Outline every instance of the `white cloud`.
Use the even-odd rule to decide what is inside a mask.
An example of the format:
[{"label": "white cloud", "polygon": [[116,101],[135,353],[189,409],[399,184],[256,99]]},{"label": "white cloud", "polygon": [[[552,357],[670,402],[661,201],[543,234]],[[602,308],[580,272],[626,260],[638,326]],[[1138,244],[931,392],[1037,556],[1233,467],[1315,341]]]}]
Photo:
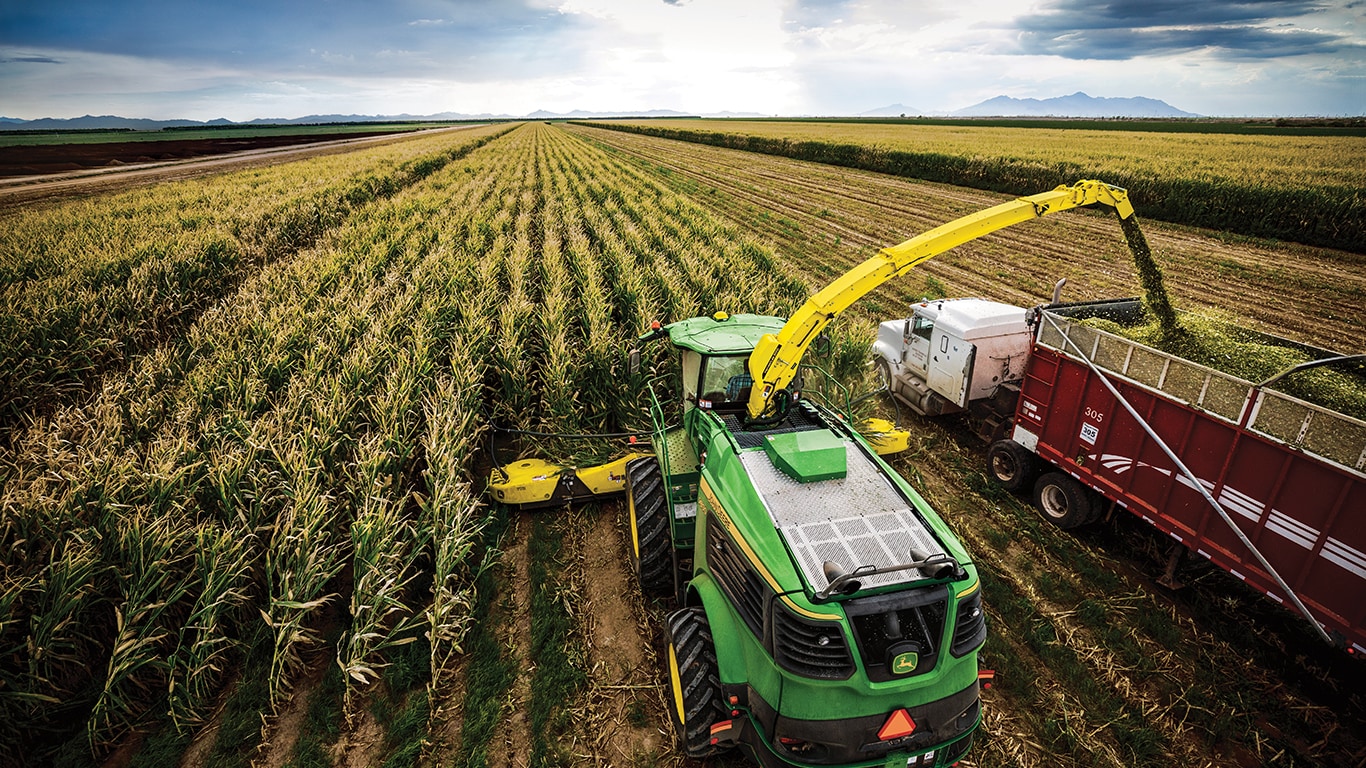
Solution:
[{"label": "white cloud", "polygon": [[[782,26],[782,10],[776,3],[751,0],[699,0],[677,5],[660,2],[619,3],[608,0],[567,0],[556,6],[559,13],[586,16],[598,21],[587,44],[592,52],[574,79],[578,90],[595,92],[596,98],[585,92],[580,98],[593,98],[597,104],[584,109],[644,109],[656,107],[694,111],[747,110],[763,112],[784,110],[799,89],[790,69],[795,57]],[[628,104],[609,105],[613,95],[627,98]],[[570,94],[559,95],[561,102]]]}]

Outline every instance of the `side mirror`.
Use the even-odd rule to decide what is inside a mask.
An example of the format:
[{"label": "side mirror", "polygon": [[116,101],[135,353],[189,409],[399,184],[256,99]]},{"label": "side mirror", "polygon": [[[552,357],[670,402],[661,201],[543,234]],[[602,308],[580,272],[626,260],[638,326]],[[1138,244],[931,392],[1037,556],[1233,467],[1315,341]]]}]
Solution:
[{"label": "side mirror", "polygon": [[639,348],[634,348],[629,351],[628,358],[628,373],[633,376],[640,372],[641,364],[641,356]]}]

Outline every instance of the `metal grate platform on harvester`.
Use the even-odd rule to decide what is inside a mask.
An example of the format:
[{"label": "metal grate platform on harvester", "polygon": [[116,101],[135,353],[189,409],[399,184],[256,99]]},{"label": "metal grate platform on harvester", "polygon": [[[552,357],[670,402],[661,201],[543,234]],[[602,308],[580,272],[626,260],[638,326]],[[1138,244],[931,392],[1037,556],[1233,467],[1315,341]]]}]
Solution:
[{"label": "metal grate platform on harvester", "polygon": [[[848,471],[846,477],[805,483],[797,482],[773,465],[765,451],[744,451],[739,456],[770,516],[798,560],[808,584],[819,590],[828,584],[822,564],[829,559],[848,571],[864,565],[883,567],[912,561],[911,547],[934,555],[944,550],[875,463],[852,442],[845,441]],[[870,576],[861,580],[866,588],[914,581],[924,577],[917,569]]]}]

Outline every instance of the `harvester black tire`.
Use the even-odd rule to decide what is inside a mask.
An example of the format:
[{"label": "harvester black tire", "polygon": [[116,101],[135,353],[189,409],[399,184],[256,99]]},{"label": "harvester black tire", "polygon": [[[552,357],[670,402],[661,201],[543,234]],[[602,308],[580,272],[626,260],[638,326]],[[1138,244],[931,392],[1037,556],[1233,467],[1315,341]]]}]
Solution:
[{"label": "harvester black tire", "polygon": [[634,565],[643,593],[648,597],[664,596],[672,593],[674,584],[670,517],[663,476],[656,457],[643,457],[628,463],[626,469],[626,485],[633,550]]},{"label": "harvester black tire", "polygon": [[727,717],[722,698],[722,690],[712,634],[703,608],[694,606],[676,611],[668,616],[668,658],[671,690],[670,715],[678,747],[690,757],[703,758],[714,756],[727,749],[711,744],[711,726]]},{"label": "harvester black tire", "polygon": [[1044,473],[1035,483],[1033,497],[1035,505],[1044,517],[1058,527],[1065,530],[1074,528],[1093,520],[1095,506],[1091,491],[1070,475],[1059,471]]},{"label": "harvester black tire", "polygon": [[988,449],[987,456],[988,469],[992,477],[1005,489],[1012,492],[1031,489],[1038,475],[1039,469],[1039,461],[1035,455],[1022,445],[1009,438],[993,442]]}]

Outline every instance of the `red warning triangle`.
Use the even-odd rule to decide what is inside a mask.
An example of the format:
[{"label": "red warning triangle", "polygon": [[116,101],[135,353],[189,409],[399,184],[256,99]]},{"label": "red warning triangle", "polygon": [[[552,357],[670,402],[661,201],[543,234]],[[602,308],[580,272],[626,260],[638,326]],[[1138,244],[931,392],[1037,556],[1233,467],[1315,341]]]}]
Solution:
[{"label": "red warning triangle", "polygon": [[916,726],[907,709],[899,709],[891,714],[878,733],[879,739],[884,741],[904,737],[914,732]]}]

